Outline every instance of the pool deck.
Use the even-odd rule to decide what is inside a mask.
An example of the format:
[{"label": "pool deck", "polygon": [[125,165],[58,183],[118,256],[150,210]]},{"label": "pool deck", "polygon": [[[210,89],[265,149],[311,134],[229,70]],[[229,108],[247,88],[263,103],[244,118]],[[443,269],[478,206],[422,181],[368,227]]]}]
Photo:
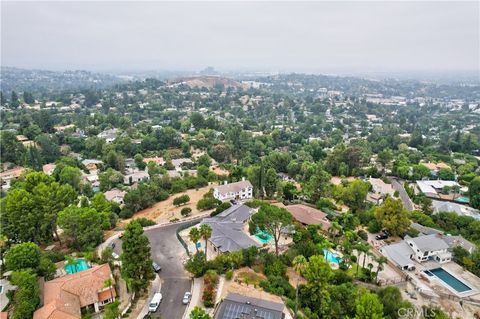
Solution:
[{"label": "pool deck", "polygon": [[[438,292],[441,294],[449,294],[454,295],[460,298],[471,297],[475,296],[474,299],[478,299],[480,303],[480,278],[465,270],[460,266],[454,262],[450,262],[442,264],[432,261],[431,261],[420,264],[417,263],[417,268],[414,275],[422,282],[431,287],[434,292]],[[428,282],[425,278],[426,274],[421,274],[426,270],[434,269],[437,268],[442,268],[458,279],[458,280],[472,289],[461,293],[457,291],[442,280],[436,277],[432,280]],[[413,272],[406,272],[411,274]]]}]

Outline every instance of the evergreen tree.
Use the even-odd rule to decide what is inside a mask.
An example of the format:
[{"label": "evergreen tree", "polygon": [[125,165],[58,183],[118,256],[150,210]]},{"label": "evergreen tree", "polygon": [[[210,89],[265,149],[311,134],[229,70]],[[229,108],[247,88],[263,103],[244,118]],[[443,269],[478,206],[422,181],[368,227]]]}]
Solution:
[{"label": "evergreen tree", "polygon": [[357,300],[356,311],[355,319],[383,319],[383,306],[376,294],[366,292],[366,293],[361,294],[359,299]]},{"label": "evergreen tree", "polygon": [[122,264],[122,275],[132,290],[136,292],[146,289],[150,280],[154,279],[154,272],[152,266],[152,261],[150,251],[150,245],[148,239],[144,234],[143,230],[139,222],[134,220],[129,223],[125,229],[122,241],[122,248],[123,252],[121,256]]},{"label": "evergreen tree", "polygon": [[10,106],[13,108],[18,108],[20,104],[20,102],[19,102],[17,93],[14,91],[12,91],[11,94],[11,101]]}]

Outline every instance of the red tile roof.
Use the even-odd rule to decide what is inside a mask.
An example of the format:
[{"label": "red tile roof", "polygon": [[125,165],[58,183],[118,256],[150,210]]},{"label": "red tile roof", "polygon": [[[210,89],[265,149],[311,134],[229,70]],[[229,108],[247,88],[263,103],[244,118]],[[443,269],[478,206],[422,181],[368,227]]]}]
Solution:
[{"label": "red tile roof", "polygon": [[327,230],[330,226],[330,221],[326,218],[326,214],[319,210],[305,205],[299,204],[294,205],[290,205],[285,207],[292,215],[296,220],[303,224],[308,225],[321,225],[323,230]]}]

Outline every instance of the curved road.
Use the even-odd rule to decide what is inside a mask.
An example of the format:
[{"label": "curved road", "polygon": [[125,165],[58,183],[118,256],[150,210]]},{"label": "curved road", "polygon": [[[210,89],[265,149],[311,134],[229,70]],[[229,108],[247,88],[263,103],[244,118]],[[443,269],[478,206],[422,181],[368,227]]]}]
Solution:
[{"label": "curved road", "polygon": [[[163,268],[159,274],[162,282],[161,287],[161,291],[163,299],[156,313],[162,318],[175,319],[182,319],[187,306],[182,304],[183,295],[186,291],[190,291],[191,287],[191,278],[188,272],[185,271],[183,263],[186,257],[186,253],[184,248],[178,240],[176,236],[176,229],[188,222],[179,222],[181,223],[169,224],[162,226],[153,226],[145,229],[145,234],[148,238],[150,242],[152,259]],[[115,246],[114,251],[120,255],[121,251],[121,239],[113,239]],[[204,217],[199,217],[187,221],[198,220]]]}]

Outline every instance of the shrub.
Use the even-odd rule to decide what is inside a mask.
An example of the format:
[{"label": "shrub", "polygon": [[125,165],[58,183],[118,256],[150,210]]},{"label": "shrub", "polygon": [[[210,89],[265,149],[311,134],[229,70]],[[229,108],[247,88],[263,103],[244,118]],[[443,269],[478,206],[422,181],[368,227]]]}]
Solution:
[{"label": "shrub", "polygon": [[185,195],[182,195],[173,199],[173,203],[176,207],[177,206],[188,203],[190,201],[190,197],[188,195],[184,194]]},{"label": "shrub", "polygon": [[226,280],[231,280],[233,277],[233,272],[234,271],[230,270],[226,272],[225,275]]},{"label": "shrub", "polygon": [[119,217],[123,219],[127,219],[133,216],[133,211],[125,207],[123,208],[122,209],[119,214]]},{"label": "shrub", "polygon": [[360,229],[357,233],[360,238],[366,241],[368,240],[368,235],[365,231],[361,230]]},{"label": "shrub", "polygon": [[206,308],[207,307],[213,307],[215,303],[216,287],[218,283],[218,274],[213,270],[209,270],[205,273],[204,278],[204,289],[202,297],[203,302]]},{"label": "shrub", "polygon": [[210,215],[211,217],[215,216],[226,210],[232,206],[229,202],[222,202]]},{"label": "shrub", "polygon": [[256,208],[260,207],[260,206],[265,204],[266,203],[261,200],[255,199],[248,201],[244,204],[247,206],[251,208]]},{"label": "shrub", "polygon": [[146,227],[156,225],[156,223],[155,222],[144,217],[141,218],[136,219],[136,221],[138,221],[142,227]]},{"label": "shrub", "polygon": [[181,215],[185,217],[189,216],[191,214],[192,210],[190,207],[185,207],[181,209]]},{"label": "shrub", "polygon": [[218,200],[212,197],[213,198],[203,198],[198,201],[197,205],[197,209],[202,210],[207,210],[215,208],[220,204],[221,204],[221,201]]},{"label": "shrub", "polygon": [[65,260],[65,254],[59,251],[49,251],[45,253],[44,256],[49,259],[53,262],[56,263]]},{"label": "shrub", "polygon": [[295,290],[288,281],[285,276],[269,276],[266,280],[260,282],[260,286],[266,291],[280,296],[286,296],[291,299],[295,299]]},{"label": "shrub", "polygon": [[380,224],[377,220],[371,220],[368,224],[368,231],[371,233],[375,233],[380,232],[382,228]]}]

